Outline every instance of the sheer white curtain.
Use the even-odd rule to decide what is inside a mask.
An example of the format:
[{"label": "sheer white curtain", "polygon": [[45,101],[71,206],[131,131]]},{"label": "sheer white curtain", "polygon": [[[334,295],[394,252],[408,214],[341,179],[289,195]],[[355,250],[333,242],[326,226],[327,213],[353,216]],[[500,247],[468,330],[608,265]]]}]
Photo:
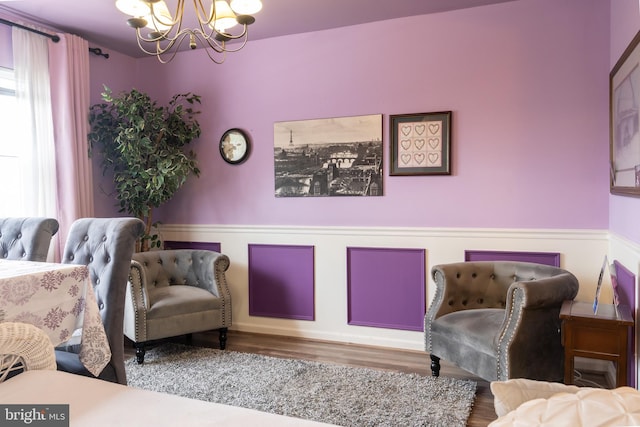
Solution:
[{"label": "sheer white curtain", "polygon": [[24,119],[24,135],[20,156],[23,164],[21,168],[21,191],[23,195],[21,212],[26,216],[44,216],[57,218],[56,168],[49,71],[48,39],[28,31],[13,27],[12,34],[14,69],[16,84],[16,98],[21,115]]},{"label": "sheer white curtain", "polygon": [[68,34],[58,34],[61,40],[56,44],[46,37],[14,27],[12,31],[16,96],[22,117],[26,117],[24,128],[24,149],[20,157],[24,159],[22,170],[23,216],[44,216],[56,218],[60,224],[60,228],[52,243],[51,259],[59,261],[70,225],[77,218],[94,216],[91,161],[88,156],[88,116],[90,99],[88,43],[79,37]]}]

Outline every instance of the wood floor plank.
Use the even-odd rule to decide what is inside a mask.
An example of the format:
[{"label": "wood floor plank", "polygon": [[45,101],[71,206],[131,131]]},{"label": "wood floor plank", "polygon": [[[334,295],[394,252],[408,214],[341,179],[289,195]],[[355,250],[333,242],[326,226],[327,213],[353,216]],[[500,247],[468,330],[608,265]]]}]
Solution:
[{"label": "wood floor plank", "polygon": [[[227,350],[260,354],[269,356],[309,360],[342,364],[350,366],[365,367],[408,373],[415,373],[423,375],[431,375],[428,356],[424,351],[402,350],[371,346],[315,340],[300,338],[233,331],[228,332]],[[442,360],[440,376],[474,380],[477,384],[476,398],[467,426],[472,427],[484,427],[497,418],[494,411],[493,398],[488,382],[472,375]],[[172,341],[213,348],[219,348],[217,331],[193,334],[190,341],[184,337],[175,337]],[[126,354],[130,357],[134,356],[135,352],[131,345],[126,345]]]}]

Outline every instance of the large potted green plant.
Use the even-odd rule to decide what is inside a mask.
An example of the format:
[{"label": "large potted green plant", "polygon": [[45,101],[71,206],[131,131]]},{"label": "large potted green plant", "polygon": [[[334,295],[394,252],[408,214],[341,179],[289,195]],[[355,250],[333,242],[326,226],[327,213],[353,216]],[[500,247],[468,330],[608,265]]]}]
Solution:
[{"label": "large potted green plant", "polygon": [[152,247],[160,247],[158,236],[152,233],[153,221],[153,210],[171,199],[191,174],[199,176],[200,171],[197,166],[196,155],[193,151],[186,151],[185,146],[200,135],[201,129],[196,117],[199,112],[192,109],[195,103],[200,104],[200,96],[190,93],[174,95],[166,107],[159,105],[146,94],[134,89],[114,96],[109,88],[105,86],[102,98],[104,102],[90,106],[89,156],[95,148],[102,156],[101,162],[103,173],[112,172],[120,212],[126,212],[143,220],[146,225],[145,236],[141,239],[138,250],[145,251]]}]

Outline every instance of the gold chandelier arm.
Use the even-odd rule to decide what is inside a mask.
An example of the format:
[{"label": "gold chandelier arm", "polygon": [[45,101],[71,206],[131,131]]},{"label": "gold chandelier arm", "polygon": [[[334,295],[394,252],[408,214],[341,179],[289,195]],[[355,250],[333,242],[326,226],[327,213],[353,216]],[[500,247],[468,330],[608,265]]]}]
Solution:
[{"label": "gold chandelier arm", "polygon": [[210,12],[207,12],[201,0],[193,0],[193,6],[196,11],[199,23],[201,28],[205,25],[210,25],[215,19],[216,14],[215,5],[215,0],[211,0],[212,6]]},{"label": "gold chandelier arm", "polygon": [[205,39],[212,39],[216,40],[218,35],[223,38],[227,41],[232,40],[236,40],[247,37],[248,26],[246,24],[242,25],[242,29],[243,28],[242,32],[236,34],[219,31],[214,28],[210,27],[205,28],[203,25],[200,25],[200,30],[202,34]]},{"label": "gold chandelier arm", "polygon": [[[175,44],[176,40],[171,41],[169,46],[162,48],[159,41],[155,42],[156,48],[154,51],[149,51],[140,43],[140,39],[138,39],[138,44],[141,50],[146,54],[156,56],[159,62],[163,63],[167,63],[171,62],[178,52],[178,49],[171,50],[171,47]],[[184,39],[184,36],[178,43],[178,48]],[[165,58],[165,53],[170,52],[168,59]]]},{"label": "gold chandelier arm", "polygon": [[[187,36],[191,39],[197,40],[204,49],[211,60],[218,64],[224,63],[226,52],[235,52],[239,50],[246,44],[246,38],[239,48],[229,49],[224,42],[219,42],[214,39],[208,38],[198,30],[185,30],[170,39],[164,39],[160,38],[152,39],[147,39],[137,31],[137,40],[139,48],[146,54],[156,56],[161,63],[168,63],[173,59]],[[155,50],[149,50],[143,43],[152,44]],[[213,56],[211,51],[223,57],[219,59]],[[171,53],[168,59],[164,58],[168,51]],[[163,39],[169,43],[162,45]]]},{"label": "gold chandelier arm", "polygon": [[[183,31],[183,34],[178,34],[172,38],[165,38],[159,37],[147,39],[140,32],[137,28],[136,34],[137,42],[140,49],[145,53],[149,55],[153,55],[157,56],[162,55],[168,51],[178,42],[177,47],[179,47],[188,33]],[[154,50],[148,50],[143,43],[147,44],[147,46],[152,45],[154,46]],[[169,42],[163,47],[161,43],[163,41]],[[179,50],[176,48],[175,53]],[[175,54],[171,56],[175,56]]]},{"label": "gold chandelier arm", "polygon": [[[213,40],[214,44],[218,46],[222,47],[223,51],[233,53],[238,51],[242,49],[246,44],[248,40],[246,37],[245,37],[240,44],[236,47],[230,48],[228,43],[224,42],[225,41],[219,42],[218,43],[216,39],[206,38],[205,40],[208,45],[213,48],[213,46],[211,42]],[[245,34],[246,36],[246,32],[245,30]]]},{"label": "gold chandelier arm", "polygon": [[[150,2],[150,10],[152,17],[154,21],[154,26],[156,26],[156,30],[160,31],[155,24],[156,22],[164,26],[168,27],[172,27],[179,23],[181,27],[184,10],[184,0],[178,0],[176,7],[175,14],[167,16],[162,14],[162,11],[155,7],[155,2]],[[168,21],[165,19],[170,18]],[[166,10],[168,11],[170,15],[170,11]]]},{"label": "gold chandelier arm", "polygon": [[225,61],[226,57],[226,50],[221,51],[223,52],[218,52],[214,50],[218,55],[221,55],[221,59],[218,59],[213,56],[208,48],[204,49],[207,54],[207,55],[213,62],[217,64],[221,64]]}]

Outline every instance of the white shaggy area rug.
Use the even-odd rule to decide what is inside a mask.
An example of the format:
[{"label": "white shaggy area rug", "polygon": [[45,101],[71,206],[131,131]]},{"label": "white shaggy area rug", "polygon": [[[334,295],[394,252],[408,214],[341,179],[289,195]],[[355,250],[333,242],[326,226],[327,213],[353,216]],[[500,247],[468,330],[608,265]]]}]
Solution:
[{"label": "white shaggy area rug", "polygon": [[475,398],[476,383],[472,381],[401,373],[300,360],[285,359],[252,354],[167,343],[147,351],[143,365],[138,365],[134,357],[125,362],[129,386],[284,415],[350,427],[381,426],[409,427],[414,426],[465,426]]}]

